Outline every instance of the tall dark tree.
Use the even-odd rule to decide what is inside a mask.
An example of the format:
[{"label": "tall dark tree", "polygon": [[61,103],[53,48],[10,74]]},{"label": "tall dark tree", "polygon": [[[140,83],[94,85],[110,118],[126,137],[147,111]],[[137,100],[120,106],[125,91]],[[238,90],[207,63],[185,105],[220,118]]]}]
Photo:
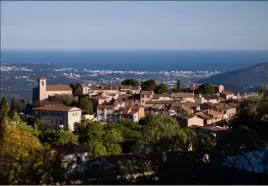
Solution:
[{"label": "tall dark tree", "polygon": [[19,113],[23,111],[25,108],[25,102],[23,98],[19,97],[13,97],[11,100],[9,112],[8,114],[11,119],[15,114],[16,116],[15,112]]},{"label": "tall dark tree", "polygon": [[9,106],[7,101],[5,97],[4,96],[1,100],[0,105],[0,119],[1,121],[5,120],[8,116]]},{"label": "tall dark tree", "polygon": [[73,95],[80,96],[82,95],[83,91],[82,85],[78,83],[74,84],[69,84],[69,85],[72,89],[72,91]]},{"label": "tall dark tree", "polygon": [[142,90],[154,91],[157,85],[156,81],[151,79],[146,81],[145,81],[141,83],[141,86]]},{"label": "tall dark tree", "polygon": [[81,98],[80,100],[80,104],[79,104],[81,109],[85,111],[89,114],[93,114],[93,104],[91,100],[87,98]]},{"label": "tall dark tree", "polygon": [[197,93],[200,94],[215,94],[216,91],[214,87],[213,88],[210,84],[206,83],[203,83],[205,84],[200,85],[197,90]]},{"label": "tall dark tree", "polygon": [[139,86],[139,82],[137,80],[133,79],[126,79],[122,81],[121,84],[122,85],[128,85],[135,86]]},{"label": "tall dark tree", "polygon": [[166,84],[162,83],[160,84],[156,87],[154,91],[156,94],[167,93],[169,92],[168,86]]},{"label": "tall dark tree", "polygon": [[176,88],[179,93],[181,88],[180,81],[180,80],[177,80],[176,87]]}]

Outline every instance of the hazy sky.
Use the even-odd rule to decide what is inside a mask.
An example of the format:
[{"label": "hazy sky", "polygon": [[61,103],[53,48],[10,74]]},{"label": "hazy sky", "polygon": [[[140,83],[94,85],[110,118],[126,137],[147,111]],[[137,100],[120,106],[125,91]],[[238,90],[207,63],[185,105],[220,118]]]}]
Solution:
[{"label": "hazy sky", "polygon": [[196,50],[200,49],[204,50],[208,49],[227,50],[237,49],[256,50],[268,50],[268,2],[232,2],[228,1],[224,2],[189,2],[183,1],[179,2],[155,2],[151,1],[145,2],[95,2],[83,1],[79,2],[71,1],[43,2],[33,1],[15,2],[1,1],[1,49],[66,49],[157,49]]}]

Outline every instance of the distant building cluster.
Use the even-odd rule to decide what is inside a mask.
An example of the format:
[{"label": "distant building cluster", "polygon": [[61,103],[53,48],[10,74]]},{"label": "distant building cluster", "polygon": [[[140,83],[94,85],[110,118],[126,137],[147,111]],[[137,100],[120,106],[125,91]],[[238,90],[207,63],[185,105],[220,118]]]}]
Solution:
[{"label": "distant building cluster", "polygon": [[[67,107],[62,105],[54,104],[35,108],[41,120],[44,120],[48,125],[73,130],[73,126],[75,122],[80,122],[85,119],[89,119],[102,122],[104,124],[111,122],[118,122],[125,119],[129,119],[137,122],[146,116],[150,115],[167,114],[177,120],[182,127],[190,127],[196,129],[220,131],[227,129],[222,126],[227,126],[229,120],[236,116],[238,106],[241,101],[246,95],[235,94],[229,91],[225,91],[223,85],[211,85],[216,89],[216,94],[194,94],[195,90],[200,85],[192,85],[185,88],[184,92],[174,93],[173,92],[160,94],[156,94],[152,91],[143,91],[140,86],[122,85],[83,85],[81,97],[87,98],[91,100],[93,104],[94,115],[83,115],[80,108],[72,107]],[[68,85],[47,85],[44,76],[38,79],[38,86],[34,88],[33,95],[34,101],[46,100],[49,96],[60,95],[73,95],[72,88]]]}]

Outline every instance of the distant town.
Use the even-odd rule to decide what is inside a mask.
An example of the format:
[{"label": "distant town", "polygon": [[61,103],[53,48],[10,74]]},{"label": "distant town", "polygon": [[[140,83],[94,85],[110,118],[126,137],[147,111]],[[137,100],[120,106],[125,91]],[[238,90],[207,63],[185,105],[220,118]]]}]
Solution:
[{"label": "distant town", "polygon": [[77,82],[83,84],[110,84],[114,85],[119,84],[125,79],[130,78],[136,79],[139,81],[143,81],[149,79],[153,79],[158,82],[162,82],[167,84],[172,89],[175,85],[178,78],[182,84],[186,84],[194,82],[200,79],[206,78],[216,74],[222,73],[219,71],[215,71],[211,72],[205,71],[160,71],[156,72],[140,71],[123,71],[101,70],[89,70],[85,69],[65,68],[58,68],[51,64],[10,64],[2,63],[0,67],[1,73],[1,90],[3,93],[7,92],[6,97],[10,99],[14,96],[20,96],[24,97],[27,101],[31,101],[32,88],[38,84],[36,80],[40,74],[41,75],[47,77],[50,84],[65,84],[69,82]]},{"label": "distant town", "polygon": [[[194,84],[190,85],[186,88],[180,89],[180,81],[177,81],[177,87],[170,91],[165,84],[159,84],[158,86],[154,80],[148,80],[139,85],[138,81],[133,79],[124,80],[120,85],[84,85],[76,84],[76,86],[66,85],[48,85],[46,77],[38,77],[38,86],[33,89],[33,103],[42,103],[40,107],[33,108],[37,112],[40,118],[49,126],[56,128],[64,128],[73,131],[75,122],[79,123],[83,120],[89,119],[93,121],[98,121],[104,124],[111,122],[119,122],[125,119],[129,119],[136,122],[145,117],[151,115],[165,114],[175,118],[179,123],[185,127],[200,127],[209,130],[227,130],[228,122],[236,116],[239,104],[244,98],[257,94],[235,94],[229,91],[225,91],[223,85],[217,85],[203,84],[198,85]],[[92,107],[91,111],[84,112],[83,108],[71,107],[57,104],[57,98],[62,97],[69,100],[68,96],[72,96],[76,100],[86,99],[92,103]]]}]

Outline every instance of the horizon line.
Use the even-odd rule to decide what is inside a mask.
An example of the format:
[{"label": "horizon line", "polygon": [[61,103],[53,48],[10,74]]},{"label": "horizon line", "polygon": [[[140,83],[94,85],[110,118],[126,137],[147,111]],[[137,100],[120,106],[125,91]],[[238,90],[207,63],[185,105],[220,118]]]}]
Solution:
[{"label": "horizon line", "polygon": [[120,48],[116,49],[106,48],[97,48],[93,49],[93,48],[86,49],[70,48],[71,49],[63,48],[9,48],[3,49],[2,47],[1,52],[10,51],[268,51],[268,49],[149,49],[145,48],[145,49],[140,48],[132,49]]}]

